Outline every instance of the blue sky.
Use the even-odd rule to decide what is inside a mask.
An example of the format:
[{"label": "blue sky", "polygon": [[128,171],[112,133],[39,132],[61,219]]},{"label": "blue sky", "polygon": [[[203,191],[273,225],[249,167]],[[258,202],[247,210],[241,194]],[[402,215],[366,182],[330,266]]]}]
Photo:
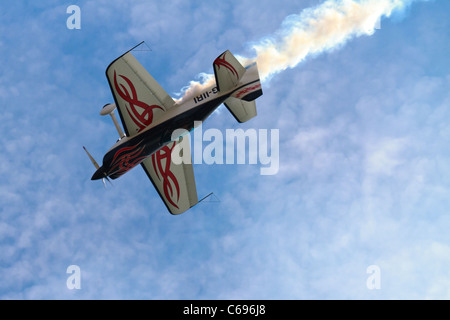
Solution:
[{"label": "blue sky", "polygon": [[[167,92],[175,95],[201,72],[212,72],[212,60],[227,49],[240,55],[250,52],[250,44],[276,32],[286,17],[323,1],[232,1],[131,1],[82,1],[62,3],[51,1],[17,1],[1,9],[0,40],[2,63],[0,78],[0,120],[3,135],[0,162],[0,299],[446,299],[450,298],[450,238],[448,230],[450,223],[450,130],[449,1],[415,1],[406,9],[382,20],[380,29],[372,35],[355,38],[332,51],[308,58],[295,68],[282,72],[263,85],[264,95],[257,100],[258,117],[240,126],[223,106],[204,123],[204,128],[280,129],[280,170],[276,176],[260,176],[260,165],[193,165],[199,197],[213,191],[221,202],[201,203],[181,216],[170,215],[140,167],[114,181],[114,187],[105,189],[101,182],[89,181],[94,169],[82,148],[84,144],[98,161],[118,137],[111,119],[98,115],[103,104],[113,101],[104,72],[110,61],[143,40],[153,51],[134,54]],[[81,30],[68,30],[66,8],[73,3],[81,8]],[[66,285],[68,265],[78,265],[81,270],[81,290],[69,290]],[[373,264],[380,268],[381,289],[367,289],[367,268]]]}]

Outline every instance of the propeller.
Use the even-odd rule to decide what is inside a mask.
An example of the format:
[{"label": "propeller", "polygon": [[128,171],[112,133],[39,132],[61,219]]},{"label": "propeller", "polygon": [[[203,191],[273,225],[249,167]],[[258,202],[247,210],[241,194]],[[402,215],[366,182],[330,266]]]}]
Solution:
[{"label": "propeller", "polygon": [[[93,157],[91,155],[83,145],[83,148],[93,164],[97,170],[100,168],[100,167]],[[102,178],[102,182],[103,182],[105,189],[106,187],[105,179],[113,186],[112,182],[110,180],[106,174],[107,173],[102,173],[104,174],[104,178]]]}]

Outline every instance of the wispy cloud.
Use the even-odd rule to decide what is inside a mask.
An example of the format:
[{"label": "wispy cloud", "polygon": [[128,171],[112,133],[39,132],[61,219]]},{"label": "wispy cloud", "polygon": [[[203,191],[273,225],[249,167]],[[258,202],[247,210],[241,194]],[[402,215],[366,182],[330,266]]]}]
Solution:
[{"label": "wispy cloud", "polygon": [[[194,168],[200,195],[214,191],[221,203],[201,203],[183,216],[170,217],[148,179],[136,168],[107,189],[89,180],[93,169],[81,146],[85,144],[98,161],[117,135],[112,124],[98,115],[101,106],[112,98],[103,72],[110,61],[142,39],[147,32],[164,48],[139,57],[159,81],[177,85],[209,64],[226,43],[234,41],[231,33],[216,41],[229,27],[225,19],[232,18],[234,28],[259,36],[256,18],[269,15],[263,5],[253,8],[251,22],[242,18],[242,9],[223,3],[221,12],[208,3],[168,2],[161,12],[156,4],[140,2],[136,6],[116,1],[81,4],[82,28],[77,34],[65,29],[66,8],[41,4],[35,10],[10,6],[14,18],[25,12],[24,19],[13,18],[2,23],[0,40],[7,62],[0,77],[0,98],[3,141],[0,156],[0,271],[0,298],[36,299],[181,298],[267,298],[447,298],[449,177],[449,88],[448,65],[440,64],[438,73],[428,71],[436,56],[442,56],[440,43],[448,43],[448,33],[433,33],[437,41],[431,43],[417,21],[427,20],[427,27],[447,25],[447,21],[434,21],[434,12],[448,9],[448,2],[437,0],[401,23],[384,26],[370,41],[349,42],[334,54],[317,56],[300,67],[275,76],[259,101],[259,116],[249,126],[280,129],[280,174],[261,178],[258,166],[198,166]],[[366,288],[366,268],[373,263],[381,266],[382,290],[371,291]],[[81,291],[70,291],[66,286],[66,268],[73,263],[81,266]],[[233,118],[225,112],[210,118],[206,125],[221,128],[237,126]],[[297,4],[281,1],[269,8],[279,20]],[[240,34],[232,45],[238,50],[249,39]],[[215,23],[209,31],[200,21],[212,11],[207,22]],[[272,43],[281,45],[282,33],[272,33]],[[196,25],[195,33],[184,36],[185,29]],[[321,5],[310,0],[301,6],[314,4],[311,14]],[[173,30],[162,18],[174,21]],[[141,15],[140,21],[130,19]]]}]

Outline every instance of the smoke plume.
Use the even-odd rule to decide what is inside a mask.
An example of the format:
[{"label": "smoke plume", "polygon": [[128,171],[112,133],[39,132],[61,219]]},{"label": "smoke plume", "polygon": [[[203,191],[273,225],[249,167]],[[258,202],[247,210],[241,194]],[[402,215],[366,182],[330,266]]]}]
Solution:
[{"label": "smoke plume", "polygon": [[[288,16],[284,21],[280,29],[271,36],[267,37],[250,46],[256,55],[249,58],[236,55],[244,66],[254,61],[257,62],[261,80],[266,81],[275,75],[289,68],[294,68],[308,57],[336,49],[343,45],[352,38],[364,35],[372,35],[380,24],[382,17],[390,17],[393,11],[402,9],[413,0],[328,0],[316,7],[305,9],[299,14]],[[184,89],[184,96],[176,102],[183,102],[214,83],[214,75],[208,74],[202,74],[202,82],[191,81],[190,85]]]}]

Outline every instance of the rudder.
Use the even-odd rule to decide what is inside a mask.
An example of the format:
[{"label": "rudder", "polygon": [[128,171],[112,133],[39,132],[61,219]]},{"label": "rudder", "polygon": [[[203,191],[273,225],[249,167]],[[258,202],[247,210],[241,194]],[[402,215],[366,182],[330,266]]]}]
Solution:
[{"label": "rudder", "polygon": [[229,50],[228,50],[223,53],[215,60],[213,64],[217,87],[219,91],[224,92],[230,91],[238,85],[242,76],[245,74],[246,70],[232,54]]},{"label": "rudder", "polygon": [[228,49],[216,59],[213,64],[215,74],[217,89],[223,93],[230,92],[230,96],[226,99],[224,103],[227,108],[232,114],[238,122],[242,123],[251,119],[257,115],[255,99],[262,95],[262,90],[257,65],[258,64],[254,63],[244,68],[241,64],[232,54]]}]

